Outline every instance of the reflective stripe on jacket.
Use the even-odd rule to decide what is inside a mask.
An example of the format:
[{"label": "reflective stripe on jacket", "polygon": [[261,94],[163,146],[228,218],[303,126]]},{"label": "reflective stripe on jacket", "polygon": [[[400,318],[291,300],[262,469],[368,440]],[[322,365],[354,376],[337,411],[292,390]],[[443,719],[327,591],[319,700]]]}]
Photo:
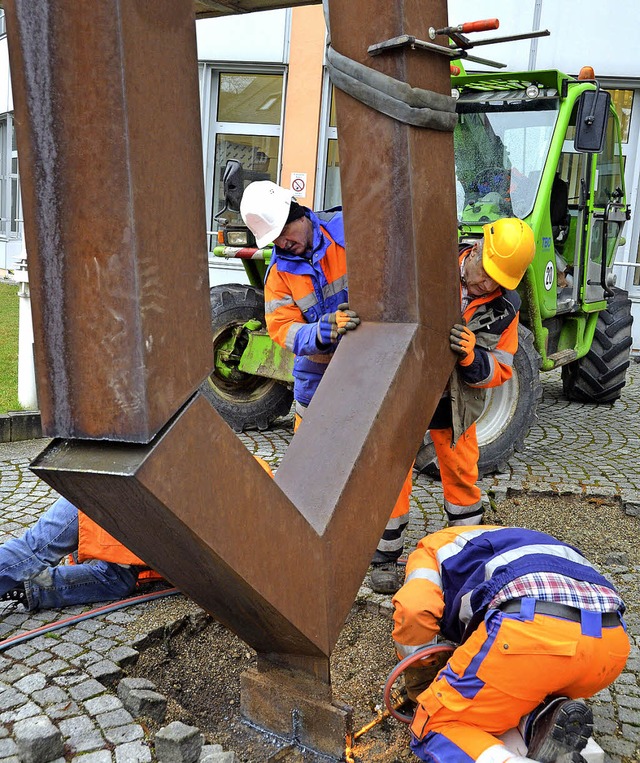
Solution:
[{"label": "reflective stripe on jacket", "polygon": [[311,221],[313,229],[313,249],[307,256],[298,256],[274,247],[271,262],[265,278],[265,318],[269,334],[274,341],[296,355],[293,372],[295,400],[308,405],[336,347],[320,349],[317,344],[317,322],[323,314],[335,311],[340,304],[348,301],[346,263],[342,212],[338,210],[317,214],[305,209],[305,214]]},{"label": "reflective stripe on jacket", "polygon": [[503,587],[517,578],[530,573],[553,573],[613,589],[613,587],[578,550],[544,533],[520,528],[507,528],[495,526],[449,527],[422,539],[408,560],[404,585],[393,598],[395,624],[393,635],[399,657],[404,657],[433,642],[438,634],[455,643],[461,643],[482,619],[490,602]]}]

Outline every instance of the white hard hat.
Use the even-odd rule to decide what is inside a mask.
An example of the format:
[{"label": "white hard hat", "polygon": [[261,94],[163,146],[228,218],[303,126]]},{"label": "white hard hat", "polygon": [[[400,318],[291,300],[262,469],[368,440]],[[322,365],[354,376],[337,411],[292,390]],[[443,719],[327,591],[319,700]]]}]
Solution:
[{"label": "white hard hat", "polygon": [[270,181],[256,181],[249,184],[244,191],[240,206],[240,211],[242,219],[255,236],[258,248],[262,248],[280,235],[286,223],[294,193]]}]

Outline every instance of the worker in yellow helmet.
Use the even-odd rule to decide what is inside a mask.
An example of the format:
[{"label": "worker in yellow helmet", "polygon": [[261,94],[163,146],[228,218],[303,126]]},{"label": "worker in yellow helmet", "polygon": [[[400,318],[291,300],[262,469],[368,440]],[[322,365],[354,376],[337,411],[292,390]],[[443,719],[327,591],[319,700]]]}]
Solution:
[{"label": "worker in yellow helmet", "polygon": [[450,347],[460,357],[447,390],[439,402],[429,427],[439,464],[444,496],[444,507],[450,525],[476,525],[481,523],[483,514],[480,490],[477,485],[479,455],[475,422],[483,411],[486,388],[499,386],[511,378],[514,358],[518,345],[518,325],[520,298],[515,290],[532,260],[535,252],[534,234],[526,222],[516,218],[504,218],[483,226],[483,237],[461,251],[459,259],[462,322],[453,326],[450,333]]}]

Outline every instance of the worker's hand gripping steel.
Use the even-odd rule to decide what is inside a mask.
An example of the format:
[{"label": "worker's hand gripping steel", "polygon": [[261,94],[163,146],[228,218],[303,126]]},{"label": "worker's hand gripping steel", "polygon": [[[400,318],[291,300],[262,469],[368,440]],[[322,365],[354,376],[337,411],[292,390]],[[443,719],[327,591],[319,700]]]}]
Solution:
[{"label": "worker's hand gripping steel", "polygon": [[465,326],[461,324],[454,324],[450,332],[450,347],[454,352],[460,356],[458,363],[463,366],[468,366],[473,362],[475,354],[474,351],[476,340],[475,334]]},{"label": "worker's hand gripping steel", "polygon": [[336,312],[324,314],[318,322],[317,331],[317,344],[326,346],[337,343],[340,336],[344,334],[348,331],[355,330],[360,323],[360,319],[355,311],[349,309],[348,303],[341,303]]}]

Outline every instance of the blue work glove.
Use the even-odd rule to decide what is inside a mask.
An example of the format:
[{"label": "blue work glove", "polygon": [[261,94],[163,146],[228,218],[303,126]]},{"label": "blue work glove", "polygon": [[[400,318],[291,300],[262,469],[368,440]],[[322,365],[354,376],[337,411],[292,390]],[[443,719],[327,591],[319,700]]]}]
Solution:
[{"label": "blue work glove", "polygon": [[360,319],[355,311],[349,309],[348,303],[341,303],[336,312],[324,314],[317,323],[317,344],[325,346],[337,343],[340,336],[344,334],[348,331],[355,330],[360,323]]}]

